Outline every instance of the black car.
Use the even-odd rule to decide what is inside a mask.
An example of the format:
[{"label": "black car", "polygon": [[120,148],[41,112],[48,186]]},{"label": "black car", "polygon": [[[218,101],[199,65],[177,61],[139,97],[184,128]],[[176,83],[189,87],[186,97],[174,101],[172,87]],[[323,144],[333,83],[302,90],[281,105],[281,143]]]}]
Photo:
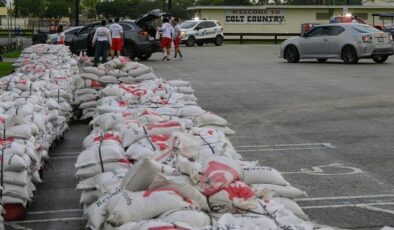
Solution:
[{"label": "black car", "polygon": [[[123,27],[124,33],[124,46],[122,51],[122,55],[129,57],[133,59],[137,57],[141,60],[147,60],[155,52],[161,52],[160,41],[155,38],[156,32],[156,28],[159,24],[159,19],[166,14],[160,10],[154,10],[149,13],[140,17],[136,20],[130,20],[120,21],[119,24]],[[94,49],[92,46],[92,41],[96,28],[100,26],[100,23],[93,23],[85,26],[81,29],[77,31],[71,36],[65,38],[65,45],[70,46],[72,52],[78,55],[81,51],[86,52],[90,56],[94,56]]]}]

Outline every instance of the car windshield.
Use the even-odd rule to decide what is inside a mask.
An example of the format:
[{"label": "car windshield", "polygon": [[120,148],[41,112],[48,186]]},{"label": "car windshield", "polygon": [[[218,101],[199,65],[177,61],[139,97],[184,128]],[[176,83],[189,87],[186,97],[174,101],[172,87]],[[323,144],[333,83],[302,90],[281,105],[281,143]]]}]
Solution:
[{"label": "car windshield", "polygon": [[195,21],[187,21],[183,23],[179,26],[183,29],[187,29],[191,28],[197,24],[197,22]]},{"label": "car windshield", "polygon": [[372,33],[381,32],[381,31],[373,27],[369,26],[358,25],[354,25],[353,27],[352,25],[352,28],[360,33]]}]

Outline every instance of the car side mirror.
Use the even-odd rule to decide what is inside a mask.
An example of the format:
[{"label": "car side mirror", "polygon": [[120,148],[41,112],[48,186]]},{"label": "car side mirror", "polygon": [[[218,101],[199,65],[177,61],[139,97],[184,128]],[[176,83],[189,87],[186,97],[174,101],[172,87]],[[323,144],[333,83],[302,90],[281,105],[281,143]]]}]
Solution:
[{"label": "car side mirror", "polygon": [[301,36],[305,38],[309,36],[308,35],[307,33],[303,33]]},{"label": "car side mirror", "polygon": [[202,27],[197,27],[193,30],[199,31],[201,28]]}]

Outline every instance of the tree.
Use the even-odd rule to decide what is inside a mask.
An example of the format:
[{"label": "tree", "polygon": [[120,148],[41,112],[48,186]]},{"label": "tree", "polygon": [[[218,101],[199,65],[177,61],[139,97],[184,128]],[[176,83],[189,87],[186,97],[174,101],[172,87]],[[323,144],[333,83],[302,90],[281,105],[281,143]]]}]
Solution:
[{"label": "tree", "polygon": [[45,12],[45,16],[49,18],[55,18],[66,17],[70,16],[70,12],[71,6],[68,2],[64,1],[50,1],[52,2],[48,2],[47,7]]},{"label": "tree", "polygon": [[34,16],[43,17],[45,14],[46,5],[46,1],[44,0],[18,0],[18,7],[20,15],[25,16]]}]

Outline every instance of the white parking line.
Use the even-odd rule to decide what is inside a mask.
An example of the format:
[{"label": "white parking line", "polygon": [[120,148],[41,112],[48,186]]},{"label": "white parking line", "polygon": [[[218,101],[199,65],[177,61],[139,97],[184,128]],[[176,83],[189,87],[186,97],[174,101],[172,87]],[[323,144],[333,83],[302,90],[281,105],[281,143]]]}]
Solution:
[{"label": "white parking line", "polygon": [[294,200],[296,201],[315,201],[334,200],[339,200],[350,199],[354,199],[373,198],[380,198],[393,197],[394,199],[394,194],[380,194],[376,195],[367,195],[349,196],[345,196],[329,197],[325,197],[307,198],[300,198]]},{"label": "white parking line", "polygon": [[5,222],[4,225],[7,227],[11,227],[12,229],[19,230],[32,230],[32,229],[22,226],[15,224],[13,224]]},{"label": "white parking line", "polygon": [[83,210],[81,209],[65,209],[61,210],[55,210],[39,211],[35,211],[29,212],[26,214],[33,215],[47,214],[60,213],[66,213],[79,212],[83,212]]},{"label": "white parking line", "polygon": [[284,144],[266,145],[250,145],[240,146],[236,146],[236,148],[267,148],[284,147],[289,147],[306,146],[320,146],[328,148],[336,148],[335,146],[330,143],[302,143],[298,144]]},{"label": "white parking line", "polygon": [[50,157],[50,160],[67,159],[75,159],[79,157],[77,156],[59,156],[57,157]]},{"label": "white parking line", "polygon": [[15,221],[9,222],[12,224],[21,224],[38,223],[53,222],[57,222],[72,221],[85,220],[85,218],[81,217],[71,217],[67,218],[59,218],[47,219],[29,220],[19,221]]},{"label": "white parking line", "polygon": [[346,204],[342,204],[324,205],[307,206],[303,206],[302,209],[318,209],[335,208],[339,208],[352,207],[356,207],[360,208],[365,206],[376,205],[394,205],[394,202],[373,202],[369,203],[362,203]]},{"label": "white parking line", "polygon": [[[393,214],[394,216],[394,211],[392,210],[385,209],[377,207],[373,207],[369,205],[365,205],[360,207],[361,208],[373,211],[386,213],[389,214]],[[382,204],[385,205],[387,204]]]},{"label": "white parking line", "polygon": [[285,151],[306,150],[314,150],[331,149],[335,149],[336,147],[330,143],[301,143],[299,144],[287,144],[265,145],[255,145],[235,146],[235,147],[240,153],[253,152],[258,152],[277,151]]}]

